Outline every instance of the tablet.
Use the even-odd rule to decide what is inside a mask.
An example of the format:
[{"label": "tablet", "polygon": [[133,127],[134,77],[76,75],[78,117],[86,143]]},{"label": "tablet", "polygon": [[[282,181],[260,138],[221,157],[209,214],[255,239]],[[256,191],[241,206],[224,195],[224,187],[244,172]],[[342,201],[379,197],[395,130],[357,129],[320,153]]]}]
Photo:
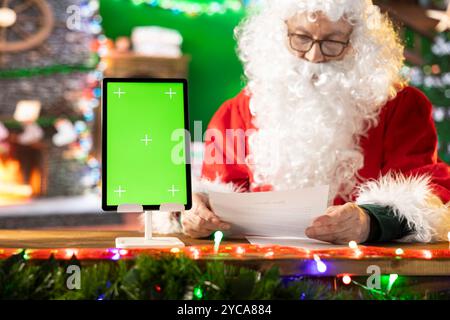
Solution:
[{"label": "tablet", "polygon": [[188,211],[191,207],[190,148],[187,87],[187,81],[183,79],[113,79],[105,78],[103,82],[102,103],[102,208],[106,211],[117,210],[119,205],[142,205],[144,210],[159,210],[161,204],[183,204]]}]

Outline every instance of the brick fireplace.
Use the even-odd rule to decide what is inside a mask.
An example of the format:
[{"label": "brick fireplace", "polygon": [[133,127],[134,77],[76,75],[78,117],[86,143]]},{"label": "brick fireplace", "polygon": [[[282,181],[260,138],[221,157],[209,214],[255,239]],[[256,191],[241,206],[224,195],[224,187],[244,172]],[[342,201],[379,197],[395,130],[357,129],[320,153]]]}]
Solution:
[{"label": "brick fireplace", "polygon": [[[94,98],[89,85],[89,73],[78,69],[78,67],[88,65],[92,55],[91,45],[94,37],[88,30],[69,29],[66,24],[68,16],[67,10],[71,5],[80,6],[86,1],[80,0],[45,0],[51,9],[54,25],[48,38],[36,47],[11,53],[0,52],[0,71],[6,72],[6,76],[0,77],[0,124],[8,130],[8,137],[0,136],[0,210],[0,215],[6,211],[9,205],[27,204],[36,200],[60,197],[71,197],[83,195],[95,186],[83,180],[89,170],[86,163],[86,158],[75,154],[76,150],[80,150],[82,135],[81,131],[77,133],[78,137],[76,141],[58,145],[53,141],[56,133],[55,124],[62,119],[71,123],[82,122],[90,134],[97,134],[92,129],[92,120],[82,112],[82,103],[91,105]],[[41,108],[33,121],[43,132],[42,137],[34,139],[31,143],[23,143],[19,137],[25,132],[25,122],[15,117],[20,101],[39,101]],[[33,19],[21,21],[23,30],[34,30]],[[24,13],[29,17],[40,17],[37,10],[29,9]],[[63,69],[67,66],[72,66],[74,71]],[[86,138],[88,134],[83,132],[85,141],[91,138]],[[88,20],[83,20],[84,27]]]},{"label": "brick fireplace", "polygon": [[0,206],[8,205],[26,203],[33,199],[66,196],[74,196],[82,194],[86,188],[81,180],[82,174],[85,169],[83,164],[74,159],[70,159],[67,154],[68,149],[54,146],[50,140],[46,138],[41,141],[28,145],[23,145],[17,142],[17,138],[20,131],[18,128],[16,132],[12,131],[8,139],[0,143]]},{"label": "brick fireplace", "polygon": [[2,143],[0,157],[0,206],[8,205],[27,202],[32,198],[40,196],[46,192],[46,188],[45,177],[47,173],[44,164],[44,157],[43,146],[32,146],[26,147],[10,142]]}]

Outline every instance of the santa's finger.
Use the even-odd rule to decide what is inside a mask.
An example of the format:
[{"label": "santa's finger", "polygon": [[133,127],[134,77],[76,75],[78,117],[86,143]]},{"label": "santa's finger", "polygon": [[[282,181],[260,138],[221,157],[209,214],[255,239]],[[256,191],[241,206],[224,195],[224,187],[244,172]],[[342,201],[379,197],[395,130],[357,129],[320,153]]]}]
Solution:
[{"label": "santa's finger", "polygon": [[206,226],[207,228],[208,223],[207,221],[201,218],[197,215],[195,214],[191,214],[193,215],[187,215],[183,217],[182,221],[184,226],[191,228],[198,231],[199,230],[203,230]]},{"label": "santa's finger", "polygon": [[205,237],[209,235],[215,231],[215,230],[207,228],[198,221],[197,218],[185,218],[187,219],[183,219],[183,232],[188,235],[195,238],[198,237]]},{"label": "santa's finger", "polygon": [[221,222],[219,218],[210,210],[203,206],[203,207],[198,210],[197,215],[203,219],[215,224],[220,224]]},{"label": "santa's finger", "polygon": [[327,225],[331,223],[332,223],[333,219],[328,215],[323,215],[318,217],[313,220],[312,225],[315,226]]},{"label": "santa's finger", "polygon": [[342,238],[344,236],[352,233],[352,227],[345,226],[345,227],[337,229],[335,229],[327,227],[321,228],[317,228],[313,227],[306,229],[306,234],[308,237],[320,240],[319,238],[334,239]]},{"label": "santa's finger", "polygon": [[346,204],[346,205],[340,207],[333,211],[328,214],[329,216],[336,219],[337,220],[345,220],[354,215],[356,211],[354,206],[350,204]]},{"label": "santa's finger", "polygon": [[325,212],[325,214],[327,214],[332,212],[338,209],[340,206],[330,206],[330,208],[329,206]]},{"label": "santa's finger", "polygon": [[213,222],[206,220],[199,216],[195,216],[193,219],[195,220],[195,222],[200,228],[213,231],[222,230],[228,230],[230,226],[229,225],[229,224],[221,222]]},{"label": "santa's finger", "polygon": [[313,221],[312,225],[316,227],[333,225],[337,225],[347,223],[353,219],[355,219],[355,216],[351,214],[347,214],[343,216],[339,215],[333,215],[327,214],[317,218]]},{"label": "santa's finger", "polygon": [[345,225],[330,225],[318,227],[314,227],[314,226],[309,230],[312,235],[316,236],[337,235],[338,235],[345,232],[349,232],[352,230],[352,226],[347,224],[343,224]]}]

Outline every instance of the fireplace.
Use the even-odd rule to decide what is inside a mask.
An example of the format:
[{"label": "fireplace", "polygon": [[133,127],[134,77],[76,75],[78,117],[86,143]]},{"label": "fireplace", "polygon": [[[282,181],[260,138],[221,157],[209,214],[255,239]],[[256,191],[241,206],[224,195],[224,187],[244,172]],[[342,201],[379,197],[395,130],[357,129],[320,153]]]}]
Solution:
[{"label": "fireplace", "polygon": [[86,184],[83,179],[84,174],[87,170],[85,164],[75,159],[68,154],[68,147],[59,147],[54,145],[51,139],[55,132],[54,129],[46,129],[46,136],[50,138],[44,138],[40,141],[28,145],[24,145],[18,142],[18,137],[21,131],[12,131],[10,135],[7,139],[0,143],[0,206],[6,206],[22,204],[26,204],[35,199],[40,198],[69,197],[82,195],[91,187]]},{"label": "fireplace", "polygon": [[32,199],[42,196],[46,194],[46,178],[47,171],[44,164],[45,160],[45,148],[42,144],[37,144],[29,146],[24,146],[11,141],[13,138],[1,143],[0,148],[0,206],[27,203]]},{"label": "fireplace", "polygon": [[[18,136],[21,130],[12,130],[8,138],[0,143],[0,229],[10,229],[64,227],[110,225],[119,225],[123,222],[121,215],[113,214],[101,215],[100,196],[86,182],[83,178],[86,171],[86,165],[70,156],[69,147],[59,147],[54,145],[51,138],[44,138],[39,142],[28,145],[18,143]],[[54,130],[46,129],[46,136],[50,137],[54,134]]]}]

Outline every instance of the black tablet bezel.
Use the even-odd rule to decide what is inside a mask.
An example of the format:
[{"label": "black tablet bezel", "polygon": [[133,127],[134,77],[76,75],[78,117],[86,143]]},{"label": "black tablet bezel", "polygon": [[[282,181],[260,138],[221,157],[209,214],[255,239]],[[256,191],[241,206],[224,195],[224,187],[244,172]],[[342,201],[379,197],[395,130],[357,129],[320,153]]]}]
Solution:
[{"label": "black tablet bezel", "polygon": [[[102,128],[102,190],[102,209],[105,211],[117,211],[118,206],[112,205],[107,205],[107,174],[106,176],[107,168],[107,163],[106,159],[107,151],[107,88],[107,83],[115,83],[119,82],[124,83],[179,83],[183,84],[184,110],[184,122],[185,130],[189,131],[189,119],[188,96],[188,85],[186,79],[168,79],[146,78],[104,78],[102,82],[102,116],[101,120]],[[185,210],[190,210],[192,206],[191,164],[190,159],[190,137],[186,137],[185,153],[186,155],[186,175],[187,197],[187,204],[185,204]],[[159,210],[161,204],[154,205],[136,204],[138,205],[142,205],[144,210]]]}]

